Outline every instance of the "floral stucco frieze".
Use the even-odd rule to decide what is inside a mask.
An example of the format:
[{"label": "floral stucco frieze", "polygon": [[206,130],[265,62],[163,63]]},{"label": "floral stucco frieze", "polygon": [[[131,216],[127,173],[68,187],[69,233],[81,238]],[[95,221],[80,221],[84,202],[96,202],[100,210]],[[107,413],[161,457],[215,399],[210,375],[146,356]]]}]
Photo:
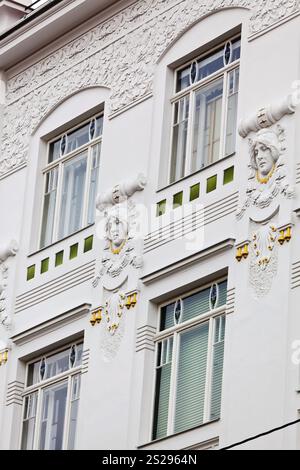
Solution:
[{"label": "floral stucco frieze", "polygon": [[7,82],[6,106],[4,110],[2,141],[0,157],[0,177],[23,165],[27,160],[30,135],[45,116],[67,96],[87,87],[96,86],[105,86],[111,89],[110,99],[107,105],[109,114],[116,113],[152,94],[155,64],[164,51],[190,26],[209,13],[231,7],[241,7],[251,10],[250,34],[255,34],[298,10],[300,0],[287,1],[277,0],[262,1],[246,0],[210,0],[205,2],[198,0],[139,0],[77,38],[12,78]]}]

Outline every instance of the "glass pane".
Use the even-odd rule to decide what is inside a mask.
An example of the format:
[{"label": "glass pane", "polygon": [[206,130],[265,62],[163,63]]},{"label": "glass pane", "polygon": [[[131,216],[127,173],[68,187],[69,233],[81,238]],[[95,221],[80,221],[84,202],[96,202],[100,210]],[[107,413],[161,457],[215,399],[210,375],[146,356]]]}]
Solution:
[{"label": "glass pane", "polygon": [[79,402],[80,393],[81,377],[80,375],[73,377],[72,381],[71,402],[70,419],[69,428],[68,449],[72,451],[75,447],[76,437],[77,421]]},{"label": "glass pane", "polygon": [[83,222],[83,212],[85,189],[85,185],[87,161],[87,151],[79,156],[66,163],[64,169],[62,195],[59,232],[59,238],[61,239],[82,228]]},{"label": "glass pane", "polygon": [[175,302],[173,303],[168,305],[161,308],[161,318],[160,331],[162,331],[171,327],[174,326],[174,312]]},{"label": "glass pane", "polygon": [[35,420],[37,404],[37,393],[35,393],[25,397],[24,412],[24,417],[22,433],[21,450],[32,450],[34,442],[35,424]]},{"label": "glass pane", "polygon": [[216,72],[224,67],[223,58],[223,54],[224,46],[222,46],[219,50],[208,56],[199,60],[198,63],[199,63],[198,70],[199,70],[198,75],[198,81],[203,79]]},{"label": "glass pane", "polygon": [[99,116],[96,120],[96,127],[95,138],[101,136],[102,136],[103,130],[103,116]]},{"label": "glass pane", "polygon": [[88,217],[88,224],[94,223],[95,219],[95,203],[97,194],[99,174],[100,157],[101,149],[101,145],[100,143],[94,146],[93,146],[91,151],[92,153],[91,157],[92,159],[92,163],[90,179],[90,191],[89,196]]},{"label": "glass pane", "polygon": [[48,245],[52,243],[53,230],[55,210],[56,200],[57,179],[58,173],[58,169],[56,168],[46,174],[46,184],[44,200],[43,215],[42,221],[41,242],[41,248]]},{"label": "glass pane", "polygon": [[220,147],[221,117],[222,111],[223,79],[220,79],[212,84],[199,90],[195,96],[195,118],[192,155],[192,171],[196,171],[213,162],[219,159]]},{"label": "glass pane", "polygon": [[61,450],[63,447],[63,438],[66,408],[66,404],[68,384],[66,380],[65,382],[59,384],[45,389],[43,393],[42,412],[40,443],[39,449],[43,450]]},{"label": "glass pane", "polygon": [[235,152],[237,121],[238,94],[239,86],[239,69],[236,69],[229,73],[228,78],[228,93],[227,114],[226,133],[225,156],[229,155]]},{"label": "glass pane", "polygon": [[28,368],[27,386],[29,386],[39,382],[39,377],[40,365],[41,361],[38,361],[34,363],[29,365]]},{"label": "glass pane", "polygon": [[170,182],[173,182],[183,177],[185,174],[186,149],[187,143],[188,121],[189,113],[189,96],[186,96],[179,101],[175,103],[174,108],[174,122],[173,129],[172,146],[171,163]]},{"label": "glass pane", "polygon": [[67,151],[66,153],[68,153],[75,150],[81,146],[87,144],[89,141],[89,134],[90,122],[87,123],[87,124],[72,132],[68,134],[68,138]]},{"label": "glass pane", "polygon": [[191,428],[203,423],[205,399],[206,374],[207,364],[208,340],[209,324],[206,323],[185,332],[180,335],[179,359],[178,368],[177,388],[174,432],[180,432]]},{"label": "glass pane", "polygon": [[49,149],[49,154],[48,163],[50,163],[54,161],[60,157],[60,147],[61,139],[58,139],[58,140],[50,144]]},{"label": "glass pane", "polygon": [[215,329],[213,351],[213,363],[211,391],[210,415],[210,419],[216,419],[220,417],[221,405],[222,382],[223,374],[224,347],[225,325],[225,316],[221,316],[215,320]]},{"label": "glass pane", "polygon": [[167,435],[168,419],[169,398],[170,392],[171,363],[169,363],[157,369],[156,384],[155,411],[154,416],[153,439],[158,439],[163,437]]},{"label": "glass pane", "polygon": [[63,351],[47,358],[47,362],[46,373],[44,379],[47,379],[64,372],[68,370],[69,370],[69,355],[70,349]]}]

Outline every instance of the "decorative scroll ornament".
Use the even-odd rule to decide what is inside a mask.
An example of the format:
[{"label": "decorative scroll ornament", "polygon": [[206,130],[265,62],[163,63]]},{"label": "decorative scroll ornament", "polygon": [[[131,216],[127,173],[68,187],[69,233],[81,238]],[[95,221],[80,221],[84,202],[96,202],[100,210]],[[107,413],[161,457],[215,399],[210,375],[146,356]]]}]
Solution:
[{"label": "decorative scroll ornament", "polygon": [[256,294],[256,297],[259,298],[267,294],[271,288],[273,279],[277,272],[278,258],[278,246],[277,242],[278,238],[278,231],[274,224],[265,224],[267,225],[262,225],[252,233],[252,241],[250,245],[250,255],[249,274],[250,282]]},{"label": "decorative scroll ornament", "polygon": [[8,282],[9,269],[6,262],[9,257],[15,256],[18,250],[18,245],[16,241],[12,240],[8,245],[0,246],[0,324],[4,325],[5,327],[9,328],[10,324],[10,319],[8,314],[6,310],[6,293]]},{"label": "decorative scroll ornament", "polygon": [[263,129],[256,133],[253,139],[249,139],[250,159],[250,171],[246,193],[246,199],[242,207],[238,210],[237,215],[238,220],[242,218],[247,208],[254,206],[260,209],[268,207],[277,196],[281,195],[287,198],[292,198],[295,194],[294,189],[289,183],[286,172],[285,166],[284,155],[286,148],[286,142],[284,129],[278,124],[275,128]]}]

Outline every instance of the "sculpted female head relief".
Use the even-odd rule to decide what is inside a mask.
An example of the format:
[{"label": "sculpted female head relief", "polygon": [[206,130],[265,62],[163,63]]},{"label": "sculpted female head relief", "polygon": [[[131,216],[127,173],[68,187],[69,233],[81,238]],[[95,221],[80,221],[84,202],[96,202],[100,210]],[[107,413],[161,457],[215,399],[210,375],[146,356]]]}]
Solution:
[{"label": "sculpted female head relief", "polygon": [[275,170],[276,164],[283,149],[281,147],[278,136],[273,130],[267,130],[263,129],[257,133],[254,139],[250,141],[250,154],[251,164],[252,168],[256,170],[256,178],[259,183],[267,183],[273,175]]},{"label": "sculpted female head relief", "polygon": [[110,249],[113,254],[119,254],[126,243],[128,236],[128,222],[117,214],[111,213],[108,218],[106,225],[106,232],[110,245]]}]

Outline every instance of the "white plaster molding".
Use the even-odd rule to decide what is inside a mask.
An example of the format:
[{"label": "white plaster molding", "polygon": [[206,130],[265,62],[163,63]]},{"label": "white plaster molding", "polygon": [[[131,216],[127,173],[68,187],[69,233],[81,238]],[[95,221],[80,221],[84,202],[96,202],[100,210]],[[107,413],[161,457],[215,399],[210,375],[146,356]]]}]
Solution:
[{"label": "white plaster molding", "polygon": [[28,329],[24,331],[17,332],[11,337],[11,341],[18,346],[22,345],[44,336],[56,330],[60,330],[65,326],[69,324],[73,324],[89,314],[91,306],[91,304],[87,303],[78,306],[66,312],[60,314],[55,317],[33,326]]},{"label": "white plaster molding", "polygon": [[275,104],[269,105],[265,107],[260,109],[253,115],[249,118],[242,120],[239,125],[238,131],[241,137],[246,138],[250,132],[256,132],[261,129],[269,127],[279,121],[282,117],[286,115],[295,113],[297,103],[296,103],[294,94],[290,94],[282,100]]},{"label": "white plaster molding", "polygon": [[271,221],[265,225],[261,225],[252,232],[252,241],[250,245],[249,281],[255,293],[255,297],[258,299],[263,297],[268,294],[271,289],[273,280],[277,273],[278,263],[278,229]]},{"label": "white plaster molding", "polygon": [[9,268],[6,262],[7,262],[8,258],[15,256],[18,250],[18,244],[15,240],[11,240],[8,244],[0,246],[0,324],[4,325],[7,328],[9,328],[11,323],[11,319],[6,310],[6,294],[8,283]]},{"label": "white plaster molding", "polygon": [[140,0],[83,34],[9,80],[7,84],[7,104],[4,114],[3,142],[1,147],[0,176],[8,174],[27,162],[30,135],[41,121],[62,99],[82,89],[92,86],[105,86],[111,88],[111,96],[107,108],[109,113],[116,113],[150,95],[153,90],[153,77],[156,62],[166,49],[192,25],[212,12],[231,7],[241,7],[252,11],[250,22],[250,34],[255,33],[268,27],[299,9],[299,0],[288,1],[278,0],[261,1],[249,0],[210,0],[206,2],[198,0]]}]

